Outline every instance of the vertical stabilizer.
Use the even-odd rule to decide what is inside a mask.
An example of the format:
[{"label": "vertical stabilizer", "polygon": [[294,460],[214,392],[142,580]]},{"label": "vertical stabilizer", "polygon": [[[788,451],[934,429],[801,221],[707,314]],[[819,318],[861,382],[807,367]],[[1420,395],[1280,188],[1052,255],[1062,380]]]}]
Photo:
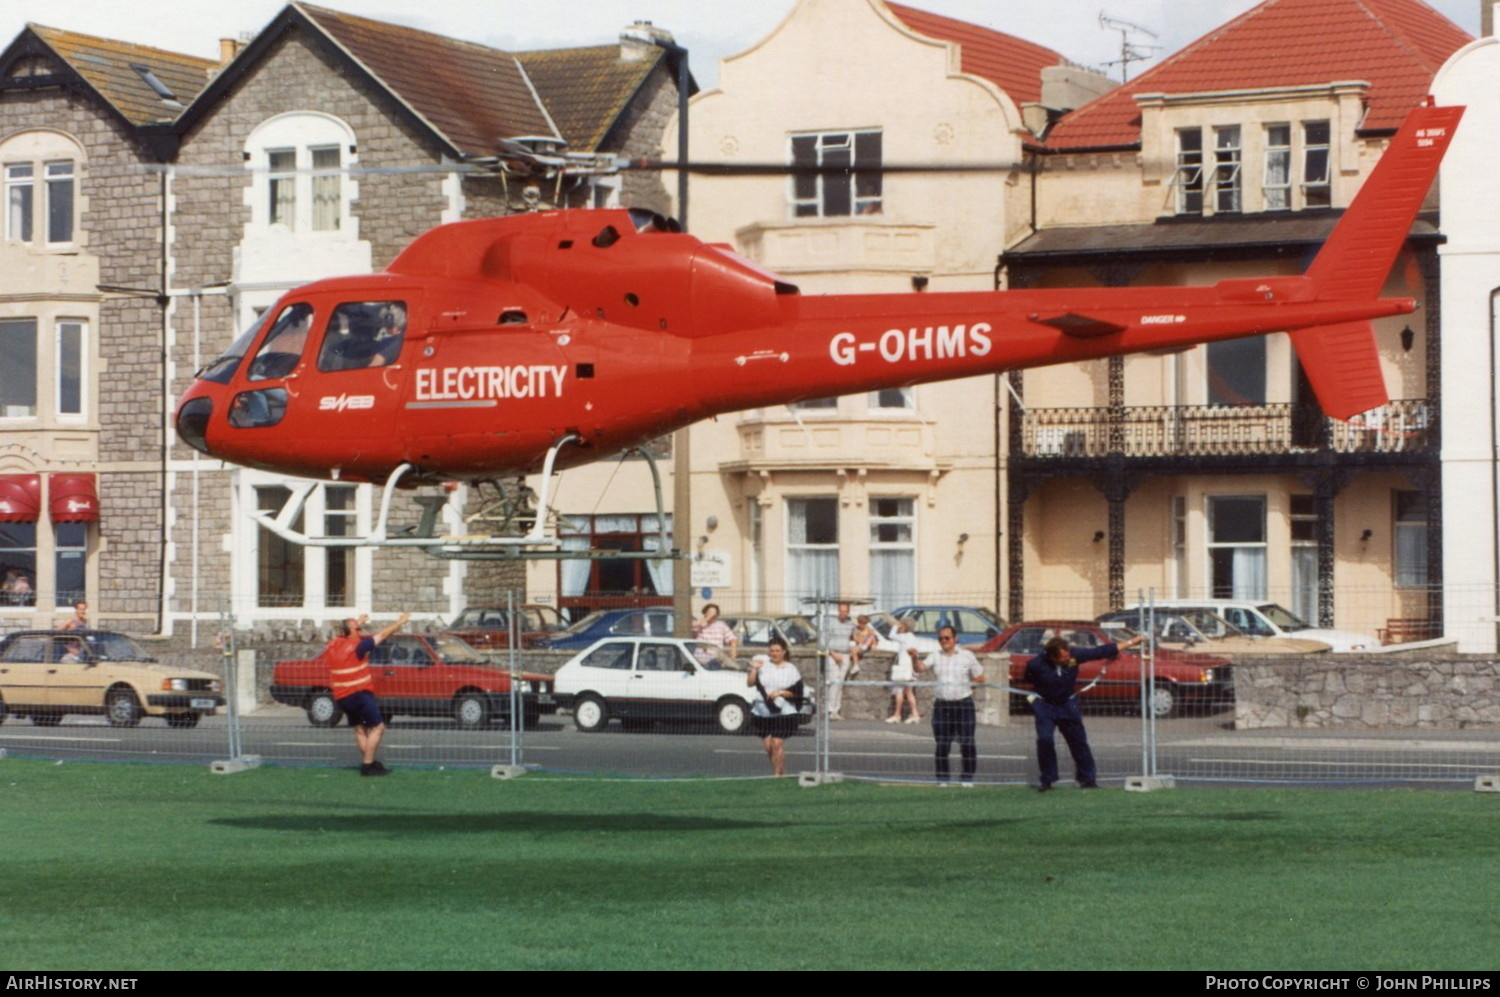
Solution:
[{"label": "vertical stabilizer", "polygon": [[[1410,114],[1306,273],[1315,284],[1317,300],[1364,300],[1378,297],[1429,189],[1464,108],[1420,106]],[[1325,414],[1343,420],[1388,402],[1373,329],[1368,321],[1297,330],[1289,336]]]}]

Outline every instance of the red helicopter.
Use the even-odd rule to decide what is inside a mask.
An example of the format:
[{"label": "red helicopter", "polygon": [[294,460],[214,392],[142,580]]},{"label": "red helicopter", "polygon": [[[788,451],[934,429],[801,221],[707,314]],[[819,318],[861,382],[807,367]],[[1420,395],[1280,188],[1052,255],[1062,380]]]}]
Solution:
[{"label": "red helicopter", "polygon": [[524,542],[539,543],[551,471],[628,449],[715,413],[1135,352],[1183,349],[1203,342],[1287,331],[1324,411],[1345,419],[1387,402],[1370,319],[1414,311],[1414,300],[1378,297],[1453,134],[1463,108],[1426,106],[1413,110],[1305,275],[1225,280],[1211,286],[1020,290],[987,292],[808,296],[722,245],[704,244],[659,215],[635,210],[553,211],[446,224],[419,236],[379,274],[323,280],[289,292],[219,358],[202,369],[176,411],[177,434],[192,448],[228,462],[313,478],[386,483],[377,534],[364,538],[310,538],[291,529],[301,503],[295,500],[264,524],[301,543],[434,545],[433,538],[386,538],[384,525],[394,487],[453,480],[493,481],[501,475],[543,470],[542,514]]}]

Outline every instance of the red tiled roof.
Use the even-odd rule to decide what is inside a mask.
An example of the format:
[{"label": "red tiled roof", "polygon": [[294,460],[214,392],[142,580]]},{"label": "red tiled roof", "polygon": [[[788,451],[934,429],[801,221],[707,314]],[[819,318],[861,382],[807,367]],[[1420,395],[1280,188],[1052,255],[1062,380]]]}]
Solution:
[{"label": "red tiled roof", "polygon": [[458,150],[467,155],[488,156],[496,154],[498,140],[522,136],[557,136],[557,130],[541,105],[516,57],[503,51],[426,32],[301,3],[292,4]]},{"label": "red tiled roof", "polygon": [[1345,80],[1363,80],[1371,83],[1368,112],[1360,130],[1377,132],[1396,129],[1408,110],[1425,98],[1434,74],[1455,50],[1472,40],[1468,34],[1420,0],[1267,0],[1194,42],[1135,79],[1064,117],[1046,138],[1046,149],[1061,151],[1137,145],[1140,121],[1134,95],[1157,92],[1175,94],[1316,84]]},{"label": "red tiled roof", "polygon": [[963,72],[991,81],[1010,96],[1018,105],[1040,101],[1042,69],[1067,62],[1058,52],[1016,37],[966,22],[894,3],[887,3],[888,8],[911,30],[932,38],[957,43],[960,48],[960,67]]},{"label": "red tiled roof", "polygon": [[[174,120],[209,81],[209,73],[216,65],[215,61],[140,45],[52,28],[30,23],[27,28],[61,58],[123,117],[136,126]],[[133,66],[142,66],[156,77],[175,96],[175,101],[164,100]]]}]

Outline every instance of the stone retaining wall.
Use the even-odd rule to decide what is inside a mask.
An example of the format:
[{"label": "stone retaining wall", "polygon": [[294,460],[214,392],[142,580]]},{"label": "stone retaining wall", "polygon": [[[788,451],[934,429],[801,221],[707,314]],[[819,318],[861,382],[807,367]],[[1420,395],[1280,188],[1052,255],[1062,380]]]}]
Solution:
[{"label": "stone retaining wall", "polygon": [[1235,662],[1236,728],[1414,728],[1459,729],[1480,725],[1500,725],[1500,662],[1471,655],[1424,659],[1361,658],[1338,655],[1315,655],[1291,658],[1248,658]]}]

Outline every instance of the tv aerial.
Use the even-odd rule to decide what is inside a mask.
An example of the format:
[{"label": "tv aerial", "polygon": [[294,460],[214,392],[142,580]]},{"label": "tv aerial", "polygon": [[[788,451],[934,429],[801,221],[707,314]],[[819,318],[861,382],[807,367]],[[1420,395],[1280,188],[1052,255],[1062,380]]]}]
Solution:
[{"label": "tv aerial", "polygon": [[1106,66],[1119,66],[1121,70],[1121,83],[1127,82],[1129,65],[1134,62],[1147,60],[1162,46],[1154,44],[1137,42],[1136,36],[1144,35],[1154,39],[1160,38],[1157,34],[1146,27],[1128,21],[1108,16],[1102,9],[1098,16],[1098,22],[1104,30],[1118,31],[1121,35],[1120,58],[1103,63]]}]

